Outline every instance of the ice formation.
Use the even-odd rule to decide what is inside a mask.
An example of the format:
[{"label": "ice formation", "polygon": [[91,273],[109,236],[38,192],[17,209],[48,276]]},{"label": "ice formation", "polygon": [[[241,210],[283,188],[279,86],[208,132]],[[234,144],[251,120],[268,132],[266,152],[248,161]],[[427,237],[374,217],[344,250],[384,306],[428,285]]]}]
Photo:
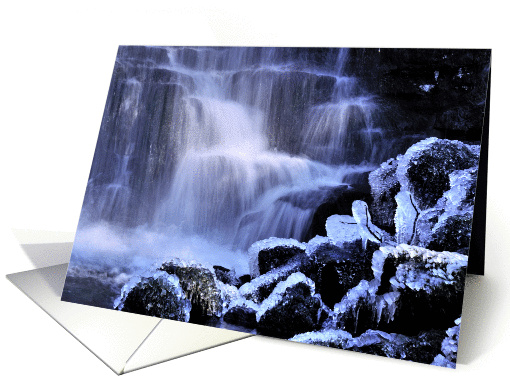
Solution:
[{"label": "ice formation", "polygon": [[326,229],[327,235],[335,244],[340,246],[344,243],[349,242],[353,242],[361,239],[361,237],[357,224],[356,220],[351,216],[345,215],[333,215],[328,217],[326,223]]},{"label": "ice formation", "polygon": [[310,332],[298,334],[291,338],[290,337],[290,341],[312,344],[333,344],[343,348],[348,341],[352,340],[352,335],[345,331],[338,329],[323,329],[325,330],[314,332]]},{"label": "ice formation", "polygon": [[[319,236],[317,235],[309,241],[306,245],[306,253],[309,257],[313,255],[321,246],[331,245],[335,245],[335,241],[330,237],[325,237]],[[335,216],[339,216],[337,215],[332,215]],[[327,227],[327,222],[326,225]]]},{"label": "ice formation", "polygon": [[408,191],[401,191],[396,195],[395,199],[397,203],[397,209],[395,215],[396,239],[398,244],[404,243],[405,244],[414,244],[416,237],[416,225],[418,217],[421,212],[413,198],[412,194]]},{"label": "ice formation", "polygon": [[367,243],[369,241],[376,243],[380,243],[383,241],[384,235],[383,231],[372,223],[369,211],[368,206],[364,201],[357,200],[352,203],[352,209],[353,217],[357,224],[359,232],[363,242],[363,248],[366,249]]}]

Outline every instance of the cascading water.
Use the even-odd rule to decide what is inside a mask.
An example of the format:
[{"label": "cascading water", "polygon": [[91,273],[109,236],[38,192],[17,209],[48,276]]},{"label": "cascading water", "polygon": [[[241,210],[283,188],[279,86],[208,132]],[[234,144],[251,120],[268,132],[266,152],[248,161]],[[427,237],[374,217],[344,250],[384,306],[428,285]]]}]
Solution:
[{"label": "cascading water", "polygon": [[178,229],[181,234],[200,237],[231,248],[244,250],[257,240],[274,236],[303,240],[316,210],[331,190],[344,184],[346,175],[369,170],[386,158],[384,135],[381,128],[374,125],[375,102],[358,87],[356,79],[342,74],[348,56],[348,49],[258,48],[192,48],[120,47],[85,201],[83,223],[105,221],[127,227],[143,226],[158,232]]}]

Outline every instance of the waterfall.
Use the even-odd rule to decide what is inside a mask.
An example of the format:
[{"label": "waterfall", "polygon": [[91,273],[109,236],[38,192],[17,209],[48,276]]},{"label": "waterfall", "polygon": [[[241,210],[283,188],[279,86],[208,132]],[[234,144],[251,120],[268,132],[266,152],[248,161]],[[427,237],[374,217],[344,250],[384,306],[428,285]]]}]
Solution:
[{"label": "waterfall", "polygon": [[85,200],[84,217],[87,221],[105,220],[127,226],[145,225],[159,231],[177,227],[183,234],[197,235],[230,247],[245,249],[257,240],[273,236],[303,240],[315,211],[331,190],[345,184],[346,175],[380,163],[385,131],[374,123],[377,103],[359,87],[356,78],[346,76],[343,71],[350,53],[345,49],[251,48],[120,47]]}]

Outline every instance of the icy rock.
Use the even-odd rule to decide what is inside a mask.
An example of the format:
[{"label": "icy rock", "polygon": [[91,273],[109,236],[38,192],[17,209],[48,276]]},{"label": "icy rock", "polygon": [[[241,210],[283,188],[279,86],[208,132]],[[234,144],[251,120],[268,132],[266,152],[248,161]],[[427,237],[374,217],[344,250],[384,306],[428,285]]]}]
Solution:
[{"label": "icy rock", "polygon": [[170,275],[162,271],[157,271],[152,276],[144,277],[135,277],[122,288],[121,294],[114,304],[115,309],[128,312],[135,313],[188,322],[190,318],[190,313],[192,308],[192,304],[187,298],[179,282],[179,278],[175,275]]},{"label": "icy rock", "polygon": [[363,280],[355,287],[350,290],[334,308],[331,318],[338,328],[357,335],[369,329],[377,329],[389,332],[396,332],[408,335],[416,335],[421,331],[435,329],[445,329],[445,324],[459,316],[461,311],[465,273],[467,264],[467,256],[456,253],[434,251],[402,244],[396,247],[382,247],[373,254],[372,265],[374,279],[370,281]]},{"label": "icy rock", "polygon": [[442,354],[437,355],[431,365],[443,366],[444,367],[455,368],[457,359],[458,343],[460,328],[461,318],[458,318],[455,322],[455,326],[450,328],[446,331],[447,337],[442,341],[441,346],[441,350]]},{"label": "icy rock", "polygon": [[444,192],[450,188],[450,182],[449,175],[456,170],[464,170],[478,165],[479,156],[476,151],[470,146],[458,141],[434,138],[428,138],[413,145],[407,151],[399,160],[396,175],[402,190],[411,192],[417,203],[418,207],[422,210],[433,207],[442,196]]},{"label": "icy rock", "polygon": [[[465,275],[467,264],[467,256],[456,253],[431,251],[424,248],[405,245],[400,245],[395,248],[387,247],[381,251],[382,255],[387,254],[383,262],[382,270],[374,270],[374,274],[381,272],[381,279],[378,294],[390,290],[386,293],[398,292],[400,296],[397,302],[393,320],[386,322],[381,321],[379,328],[386,331],[414,335],[422,330],[439,329],[445,329],[445,323],[453,321],[461,312]],[[381,266],[381,261],[377,258],[378,266]]]},{"label": "icy rock", "polygon": [[438,201],[437,208],[443,208],[445,213],[449,216],[473,211],[478,172],[478,167],[476,166],[465,170],[458,170],[453,172],[449,175],[450,189],[444,193],[442,198]]},{"label": "icy rock", "polygon": [[464,254],[468,254],[469,250],[473,216],[469,213],[465,213],[467,214],[450,216],[445,219],[441,219],[433,228],[430,242],[428,243],[428,247],[433,250],[438,250],[453,251]]},{"label": "icy rock", "polygon": [[397,305],[396,304],[400,296],[399,292],[389,292],[382,295],[377,295],[378,283],[376,279],[369,281],[363,280],[356,286],[348,291],[341,301],[334,306],[334,310],[331,316],[334,325],[355,335],[360,334],[371,328],[377,328],[384,322],[389,322],[393,320]]},{"label": "icy rock", "polygon": [[301,248],[293,246],[278,246],[271,248],[263,249],[259,251],[258,258],[259,270],[260,274],[264,274],[271,270],[276,268],[287,263],[290,259],[296,257],[296,256],[305,254],[305,250]]},{"label": "icy rock", "polygon": [[240,285],[240,280],[237,278],[234,270],[230,270],[226,268],[221,266],[215,265],[214,267],[213,265],[214,272],[217,279],[225,284],[233,285],[234,286],[239,287]]},{"label": "icy rock", "polygon": [[326,246],[330,246],[335,245],[333,240],[329,237],[316,236],[310,240],[306,244],[306,248],[305,253],[306,251],[307,256],[311,257],[320,247]]},{"label": "icy rock", "polygon": [[435,206],[426,210],[420,212],[416,219],[413,239],[410,244],[417,245],[439,251],[452,251],[467,254],[471,235],[471,229],[474,207],[474,200],[476,188],[477,172],[477,168],[474,167],[466,170],[458,170],[453,172],[449,175],[450,183],[450,189],[446,191],[438,201]]},{"label": "icy rock", "polygon": [[260,303],[271,294],[278,283],[284,280],[293,273],[301,271],[303,267],[303,260],[301,256],[296,258],[292,259],[286,264],[278,268],[270,270],[270,271],[253,279],[249,282],[244,284],[238,289],[241,296],[256,303]]},{"label": "icy rock", "polygon": [[201,322],[205,319],[222,316],[224,305],[222,297],[222,291],[220,283],[216,278],[213,271],[208,268],[196,263],[186,262],[175,259],[161,265],[160,270],[164,271],[171,275],[175,275],[179,278],[182,289],[187,299],[191,301],[192,306],[190,322]]},{"label": "icy rock", "polygon": [[357,240],[361,240],[361,237],[356,220],[352,216],[344,215],[331,215],[326,221],[326,229],[327,235],[335,244],[340,245],[344,243],[354,242]]},{"label": "icy rock", "polygon": [[324,236],[327,235],[325,224],[328,218],[332,215],[351,215],[352,211],[352,202],[356,200],[362,200],[367,201],[371,199],[370,194],[370,189],[367,180],[366,185],[353,184],[351,181],[356,181],[356,179],[349,180],[350,176],[345,176],[343,181],[350,184],[350,186],[343,185],[335,188],[330,198],[318,206],[313,214],[308,232],[304,236],[305,240],[318,235]]},{"label": "icy rock", "polygon": [[298,334],[291,338],[290,337],[290,341],[298,342],[302,343],[318,345],[343,349],[347,346],[348,341],[352,340],[352,335],[345,331],[337,329],[323,329],[325,330],[314,332],[309,332]]},{"label": "icy rock", "polygon": [[314,266],[314,270],[309,276],[315,281],[317,292],[321,294],[322,301],[330,308],[340,301],[347,291],[357,285],[361,280],[373,278],[373,273],[371,267],[371,252],[378,248],[371,246],[368,251],[364,251],[360,241],[355,242],[357,243],[344,244],[342,248],[325,241],[322,245],[318,245],[310,255]]},{"label": "icy rock", "polygon": [[308,278],[303,274],[298,272],[291,275],[286,280],[279,283],[271,294],[261,305],[256,315],[258,323],[257,328],[258,332],[262,334],[282,338],[290,338],[296,334],[319,329],[322,317],[323,305],[319,296],[314,296],[315,288],[313,281]]},{"label": "icy rock", "polygon": [[[264,253],[263,258],[268,260],[268,264],[262,264],[262,270],[268,271],[284,263],[292,257],[292,255],[289,257],[285,256],[290,253],[303,253],[306,249],[306,245],[294,239],[285,239],[272,237],[270,238],[258,241],[252,244],[248,250],[248,254],[250,263],[250,272],[253,277],[256,277],[266,272],[260,272],[259,263],[259,256],[260,252]],[[272,263],[270,254],[272,250],[279,247],[276,251],[282,259],[277,258],[273,261],[276,266],[270,267]],[[286,247],[289,250],[285,250]]]},{"label": "icy rock", "polygon": [[432,365],[444,367],[454,369],[456,368],[456,364],[452,362],[445,358],[442,354],[438,354],[434,359],[432,363],[430,364]]},{"label": "icy rock", "polygon": [[456,171],[450,174],[450,189],[444,193],[442,198],[438,202],[435,207],[437,214],[437,218],[425,220],[431,227],[430,231],[420,230],[420,244],[434,250],[441,250],[452,251],[467,254],[469,250],[469,246],[474,208],[474,202],[478,169],[474,167],[469,169]]},{"label": "icy rock", "polygon": [[228,310],[225,314],[223,318],[225,322],[235,325],[240,325],[251,329],[256,327],[257,323],[256,317],[256,313],[259,308],[259,306],[251,301],[241,298],[236,301],[230,306]]},{"label": "icy rock", "polygon": [[405,336],[400,334],[388,333],[381,331],[369,330],[348,343],[346,349],[369,354],[382,355],[391,358],[400,359],[429,364],[434,359],[434,355],[439,347],[441,339],[440,331],[430,331],[422,333],[416,336]]},{"label": "icy rock", "polygon": [[381,164],[379,168],[373,171],[369,175],[369,183],[371,188],[371,192],[373,200],[371,204],[371,209],[373,223],[391,233],[395,232],[394,217],[397,206],[395,197],[400,190],[400,184],[396,176],[396,170],[400,156],[395,159],[392,158]]},{"label": "icy rock", "polygon": [[337,329],[325,329],[317,332],[309,332],[296,335],[289,340],[293,341],[330,347],[383,356],[391,358],[401,359],[430,364],[441,345],[442,335],[440,331],[432,331],[421,333],[420,335],[412,337],[375,330],[368,330],[357,337],[353,337],[350,333]]}]

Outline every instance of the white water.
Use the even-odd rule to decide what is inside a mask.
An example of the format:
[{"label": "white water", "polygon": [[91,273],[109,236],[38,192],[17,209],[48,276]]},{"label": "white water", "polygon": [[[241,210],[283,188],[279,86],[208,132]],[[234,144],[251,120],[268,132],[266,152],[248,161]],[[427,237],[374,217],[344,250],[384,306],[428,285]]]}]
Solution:
[{"label": "white water", "polygon": [[[142,66],[146,72],[125,79],[117,94],[109,94],[110,112],[106,112],[102,127],[108,135],[108,143],[98,144],[84,209],[83,227],[101,227],[104,221],[120,223],[120,228],[138,226],[137,231],[157,232],[157,245],[152,245],[153,236],[137,235],[137,257],[149,256],[150,248],[157,248],[157,254],[180,256],[187,240],[193,241],[193,257],[205,261],[240,267],[227,258],[247,249],[254,241],[274,236],[302,240],[308,229],[321,197],[328,189],[344,184],[345,175],[375,168],[373,152],[380,146],[382,134],[372,120],[377,106],[369,96],[362,95],[355,78],[344,76],[343,69],[349,56],[347,50],[330,51],[321,64],[311,64],[301,51],[276,48],[167,48],[169,63],[157,63],[146,57]],[[179,91],[158,107],[163,96],[153,95],[175,85]],[[161,83],[151,77],[151,69],[173,75]],[[222,248],[225,258],[222,262],[210,247]],[[120,106],[115,110],[115,97],[120,99]],[[121,65],[136,65],[127,60]],[[86,251],[86,245],[80,245],[81,250]]]}]

